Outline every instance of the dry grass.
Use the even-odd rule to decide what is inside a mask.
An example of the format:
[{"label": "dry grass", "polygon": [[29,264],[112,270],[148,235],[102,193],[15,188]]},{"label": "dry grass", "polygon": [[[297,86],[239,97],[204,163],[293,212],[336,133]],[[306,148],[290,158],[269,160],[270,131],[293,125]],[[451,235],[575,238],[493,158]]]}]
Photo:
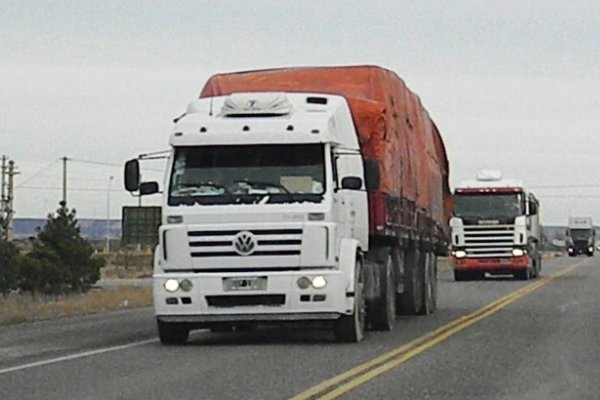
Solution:
[{"label": "dry grass", "polygon": [[54,298],[47,298],[43,296],[33,296],[29,294],[12,294],[6,297],[0,297],[0,325],[56,318],[58,317],[89,314],[112,310],[118,310],[152,305],[152,288],[123,287],[112,289],[95,289],[83,294],[61,296]]}]

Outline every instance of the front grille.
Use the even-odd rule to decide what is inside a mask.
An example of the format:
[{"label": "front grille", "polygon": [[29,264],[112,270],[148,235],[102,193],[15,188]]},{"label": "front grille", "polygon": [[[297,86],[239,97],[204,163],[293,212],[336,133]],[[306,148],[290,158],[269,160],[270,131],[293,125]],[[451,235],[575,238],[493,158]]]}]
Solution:
[{"label": "front grille", "polygon": [[[302,236],[302,229],[291,229],[275,229],[205,230],[194,230],[188,232],[189,243],[191,256],[195,258],[238,257],[281,256],[299,256],[301,252]],[[244,239],[237,243],[238,239],[241,234],[245,235]]]},{"label": "front grille", "polygon": [[514,246],[514,226],[510,225],[480,225],[476,226],[464,226],[465,251],[468,257],[508,257],[512,255],[512,250]]},{"label": "front grille", "polygon": [[209,306],[216,307],[254,306],[260,305],[269,306],[280,306],[285,304],[285,295],[281,294],[272,294],[266,295],[218,295],[206,296],[206,300]]}]

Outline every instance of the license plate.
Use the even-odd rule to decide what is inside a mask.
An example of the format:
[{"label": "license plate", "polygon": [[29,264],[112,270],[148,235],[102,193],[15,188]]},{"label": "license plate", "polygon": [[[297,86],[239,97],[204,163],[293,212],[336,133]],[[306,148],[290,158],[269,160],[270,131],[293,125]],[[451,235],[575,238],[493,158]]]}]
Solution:
[{"label": "license plate", "polygon": [[267,290],[267,277],[236,277],[234,278],[223,278],[223,289],[226,291],[235,291],[258,290]]},{"label": "license plate", "polygon": [[500,259],[501,264],[510,264],[511,260],[507,258],[504,258]]}]

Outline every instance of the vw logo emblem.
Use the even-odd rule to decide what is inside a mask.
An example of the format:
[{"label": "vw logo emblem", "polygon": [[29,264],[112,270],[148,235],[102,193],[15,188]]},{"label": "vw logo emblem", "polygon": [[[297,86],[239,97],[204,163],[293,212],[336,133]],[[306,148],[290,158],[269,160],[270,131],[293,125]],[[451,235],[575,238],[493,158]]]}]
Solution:
[{"label": "vw logo emblem", "polygon": [[233,240],[233,246],[235,251],[239,254],[243,256],[249,255],[253,253],[256,247],[256,241],[255,237],[251,232],[247,231],[242,231],[235,236]]}]

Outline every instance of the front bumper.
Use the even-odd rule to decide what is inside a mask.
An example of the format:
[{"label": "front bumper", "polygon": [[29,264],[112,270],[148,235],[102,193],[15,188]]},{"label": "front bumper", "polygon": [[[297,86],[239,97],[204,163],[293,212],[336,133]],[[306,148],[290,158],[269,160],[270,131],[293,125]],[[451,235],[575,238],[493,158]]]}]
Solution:
[{"label": "front bumper", "polygon": [[511,273],[515,271],[526,269],[532,265],[531,259],[528,255],[518,256],[495,258],[472,258],[468,257],[462,258],[450,257],[451,264],[454,269],[460,271],[476,271],[494,273]]},{"label": "front bumper", "polygon": [[[312,321],[337,319],[340,315],[353,313],[353,296],[346,291],[349,286],[348,278],[339,270],[327,269],[312,269],[301,271],[222,273],[162,273],[153,275],[153,293],[155,313],[160,320],[171,322],[183,322],[196,323],[262,321],[268,322],[287,321]],[[267,282],[265,290],[226,290],[224,282],[225,278],[254,278],[266,277]],[[313,277],[319,275],[325,277],[327,284],[324,288],[318,289],[311,287],[304,289],[298,287],[297,282],[300,277]],[[166,291],[164,284],[167,279],[190,280],[193,286],[189,293],[179,289],[173,293]]]}]

